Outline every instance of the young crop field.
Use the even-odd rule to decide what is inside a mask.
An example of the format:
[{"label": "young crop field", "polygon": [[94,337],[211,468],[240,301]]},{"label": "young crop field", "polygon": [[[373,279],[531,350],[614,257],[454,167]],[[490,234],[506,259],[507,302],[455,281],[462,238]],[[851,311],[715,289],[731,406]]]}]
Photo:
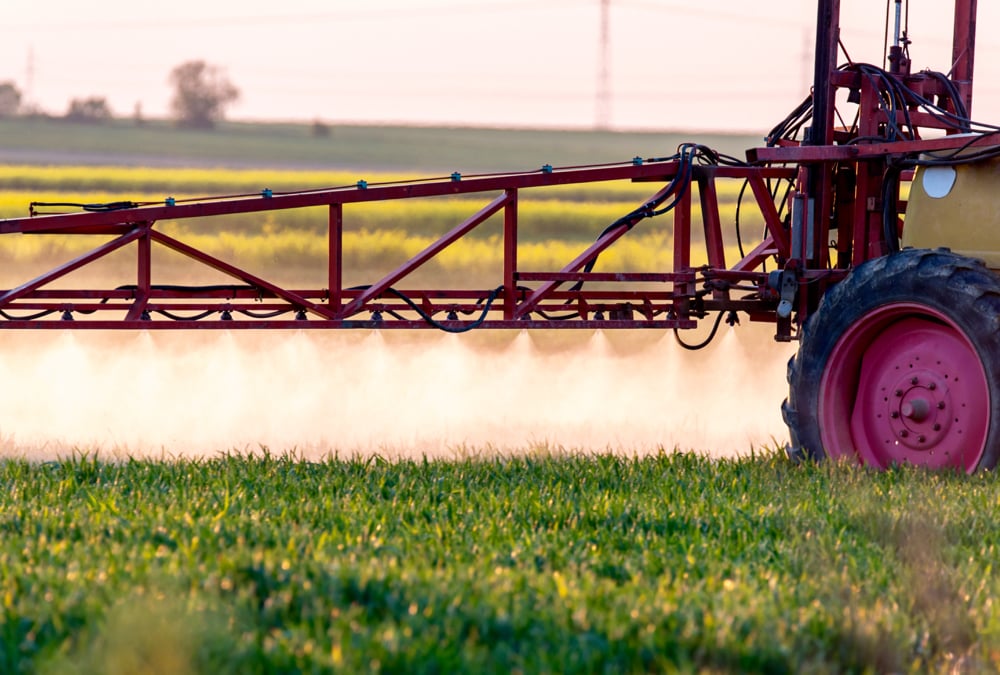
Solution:
[{"label": "young crop field", "polygon": [[212,132],[178,129],[163,121],[149,120],[140,125],[126,119],[101,125],[74,124],[59,120],[0,118],[0,162],[46,165],[84,164],[98,166],[157,166],[161,167],[341,169],[446,174],[454,172],[531,170],[547,163],[560,166],[628,161],[635,156],[652,157],[671,155],[680,143],[697,141],[727,154],[741,157],[746,149],[763,145],[764,130],[757,136],[750,135],[674,132],[616,132],[503,129],[331,125],[329,135],[317,138],[309,124],[224,123]]},{"label": "young crop field", "polygon": [[844,465],[794,465],[775,453],[722,461],[673,452],[639,458],[576,455],[538,450],[518,456],[484,454],[431,461],[331,458],[317,463],[266,454],[228,455],[202,460],[101,462],[94,455],[41,464],[9,459],[0,464],[0,570],[0,671],[7,673],[580,672],[995,672],[1000,666],[1000,588],[994,570],[1000,531],[992,514],[1000,504],[996,474],[944,475],[903,468],[879,474]]}]

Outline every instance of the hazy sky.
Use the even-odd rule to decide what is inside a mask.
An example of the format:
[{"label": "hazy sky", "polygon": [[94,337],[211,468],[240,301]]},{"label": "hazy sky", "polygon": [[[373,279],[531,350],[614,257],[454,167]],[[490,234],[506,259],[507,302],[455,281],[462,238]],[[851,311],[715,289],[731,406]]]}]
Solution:
[{"label": "hazy sky", "polygon": [[[167,79],[172,67],[189,59],[203,59],[224,68],[243,96],[229,113],[233,119],[275,119],[517,126],[590,127],[597,119],[601,0],[176,0],[166,3],[139,3],[132,0],[5,0],[0,36],[0,81],[13,80],[33,102],[55,115],[64,113],[71,98],[104,96],[117,116],[129,116],[138,104],[147,118],[166,115],[171,92]],[[615,128],[767,130],[806,95],[810,77],[816,3],[809,0],[610,0],[610,123]],[[975,118],[1000,123],[1000,3],[980,2]],[[951,1],[913,0],[910,23],[915,68],[950,69]],[[843,39],[854,60],[881,63],[886,3],[882,0],[843,0]]]}]

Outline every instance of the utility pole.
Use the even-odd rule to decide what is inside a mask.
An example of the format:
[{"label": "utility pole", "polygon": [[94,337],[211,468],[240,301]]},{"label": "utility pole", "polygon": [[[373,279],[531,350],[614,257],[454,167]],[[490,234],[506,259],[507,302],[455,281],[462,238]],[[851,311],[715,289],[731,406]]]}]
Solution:
[{"label": "utility pole", "polygon": [[23,97],[23,105],[29,104],[33,99],[33,85],[35,70],[35,63],[33,46],[29,46],[27,56]]},{"label": "utility pole", "polygon": [[801,71],[800,75],[801,85],[800,92],[807,93],[811,90],[813,73],[812,69],[813,43],[808,26],[803,28],[802,50],[800,55]]},{"label": "utility pole", "polygon": [[611,86],[610,63],[610,0],[600,0],[600,35],[596,113],[595,128],[602,130],[610,129],[611,121]]}]

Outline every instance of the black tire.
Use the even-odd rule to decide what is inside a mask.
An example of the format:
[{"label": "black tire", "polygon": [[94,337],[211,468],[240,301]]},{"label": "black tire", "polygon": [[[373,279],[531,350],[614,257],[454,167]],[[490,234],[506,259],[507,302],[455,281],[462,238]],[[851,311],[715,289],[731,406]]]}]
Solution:
[{"label": "black tire", "polygon": [[971,472],[995,467],[1000,449],[1000,279],[980,262],[943,250],[910,249],[866,262],[828,292],[802,330],[800,349],[788,364],[789,394],[781,409],[791,437],[790,455],[816,459],[849,457],[882,468],[901,462]]}]

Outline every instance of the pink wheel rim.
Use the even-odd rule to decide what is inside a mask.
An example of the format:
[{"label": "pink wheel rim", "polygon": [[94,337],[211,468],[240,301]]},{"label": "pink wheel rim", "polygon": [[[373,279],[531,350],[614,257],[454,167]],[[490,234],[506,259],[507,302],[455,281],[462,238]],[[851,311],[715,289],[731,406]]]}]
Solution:
[{"label": "pink wheel rim", "polygon": [[897,303],[878,308],[853,324],[835,345],[821,379],[818,405],[821,442],[831,458],[852,457],[882,469],[894,464],[912,464],[936,469],[953,468],[973,473],[982,458],[990,423],[990,397],[987,377],[980,356],[963,331],[942,313],[917,303]]}]

